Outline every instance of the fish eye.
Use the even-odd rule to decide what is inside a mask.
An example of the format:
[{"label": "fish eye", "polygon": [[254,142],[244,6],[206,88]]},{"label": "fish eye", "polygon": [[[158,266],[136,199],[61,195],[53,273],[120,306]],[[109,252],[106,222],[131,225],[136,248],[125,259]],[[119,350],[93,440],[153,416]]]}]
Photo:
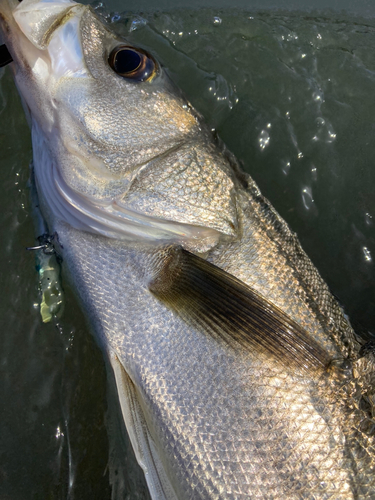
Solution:
[{"label": "fish eye", "polygon": [[151,55],[141,49],[125,45],[121,45],[114,48],[110,54],[108,61],[110,66],[119,76],[139,82],[148,81],[154,77],[157,71],[157,64]]}]

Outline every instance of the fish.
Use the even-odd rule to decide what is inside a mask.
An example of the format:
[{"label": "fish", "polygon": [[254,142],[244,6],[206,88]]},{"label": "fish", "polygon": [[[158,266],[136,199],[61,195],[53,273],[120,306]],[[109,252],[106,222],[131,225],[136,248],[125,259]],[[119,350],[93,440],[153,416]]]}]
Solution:
[{"label": "fish", "polygon": [[152,498],[370,498],[374,493],[374,356],[372,347],[360,340],[293,233],[228,150],[215,140],[201,117],[174,87],[155,56],[114,34],[90,8],[67,0],[52,1],[25,0],[17,7],[2,0],[0,14],[4,40],[11,57],[15,79],[31,127],[35,181],[42,211],[58,253],[63,259],[63,270],[75,291],[108,364],[108,376],[114,380],[124,421],[137,459],[144,472]]}]

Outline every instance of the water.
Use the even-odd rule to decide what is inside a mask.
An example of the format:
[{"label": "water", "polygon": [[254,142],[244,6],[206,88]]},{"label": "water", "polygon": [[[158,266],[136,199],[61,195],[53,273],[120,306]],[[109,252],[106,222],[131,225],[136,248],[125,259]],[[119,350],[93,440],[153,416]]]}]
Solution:
[{"label": "water", "polygon": [[[262,191],[298,234],[303,246],[345,309],[356,329],[367,337],[375,334],[375,202],[373,193],[375,182],[374,100],[375,70],[375,21],[341,13],[307,14],[269,10],[229,11],[212,8],[197,11],[179,10],[123,12],[124,6],[112,3],[110,17],[119,31],[155,53],[174,80],[257,181]],[[9,70],[4,70],[0,78],[1,211],[2,244],[0,250],[1,272],[0,423],[0,499],[109,499],[111,495],[108,470],[109,451],[106,427],[106,376],[101,354],[87,330],[84,318],[65,282],[67,301],[61,325],[42,324],[37,305],[40,299],[33,255],[24,248],[35,243],[27,184],[31,147],[28,129]],[[126,488],[129,498],[145,498],[144,484],[130,474],[135,483]],[[357,5],[365,13],[372,7],[363,2]]]}]

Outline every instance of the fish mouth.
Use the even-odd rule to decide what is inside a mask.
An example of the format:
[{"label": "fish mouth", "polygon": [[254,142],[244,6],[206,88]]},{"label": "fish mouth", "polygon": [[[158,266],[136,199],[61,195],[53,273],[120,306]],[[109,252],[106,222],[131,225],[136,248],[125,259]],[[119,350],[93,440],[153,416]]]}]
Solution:
[{"label": "fish mouth", "polygon": [[61,26],[80,11],[83,11],[89,8],[70,0],[59,0],[55,1],[45,0],[25,0],[21,1],[15,0],[1,0],[0,5],[0,18],[2,25],[3,32],[8,36],[12,34],[19,37],[21,32],[35,47],[43,50],[47,47],[50,39],[57,28]]},{"label": "fish mouth", "polygon": [[43,129],[47,135],[53,126],[53,105],[50,94],[50,90],[58,79],[66,75],[73,76],[84,76],[87,72],[84,61],[78,25],[82,15],[89,7],[78,4],[70,0],[23,0],[20,4],[19,0],[0,0],[0,31],[3,37],[3,41],[12,60],[9,66],[12,72],[30,128],[34,119],[43,125]]},{"label": "fish mouth", "polygon": [[81,10],[83,10],[84,7],[75,3],[75,2],[60,0],[60,2],[51,2],[43,0],[24,0],[13,10],[13,17],[19,28],[30,42],[36,47],[43,50],[47,47],[55,31],[64,24]]},{"label": "fish mouth", "polygon": [[[12,66],[17,86],[22,87],[21,80],[27,78],[30,85],[33,80],[38,79],[37,85],[46,84],[46,79],[50,80],[52,74],[57,78],[63,76],[63,72],[72,74],[79,72],[83,73],[85,69],[83,63],[82,51],[78,29],[74,30],[70,25],[78,24],[81,16],[89,7],[78,4],[70,0],[59,0],[55,1],[43,0],[24,0],[20,3],[16,0],[1,0],[0,5],[0,22],[5,44],[14,62]],[[55,71],[56,66],[60,66],[60,71]],[[21,95],[26,94],[19,88]],[[71,35],[75,33],[75,38]]]}]

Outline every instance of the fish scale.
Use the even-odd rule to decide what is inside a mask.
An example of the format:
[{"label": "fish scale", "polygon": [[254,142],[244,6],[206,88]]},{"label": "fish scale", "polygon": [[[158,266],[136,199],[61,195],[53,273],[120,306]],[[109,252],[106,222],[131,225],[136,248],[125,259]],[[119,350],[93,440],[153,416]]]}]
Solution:
[{"label": "fish scale", "polygon": [[[113,244],[111,249],[99,247],[93,254],[93,242],[68,228],[68,240],[63,230],[59,232],[66,247],[70,248],[66,258],[70,267],[79,272],[81,261],[86,263],[86,272],[79,277],[75,274],[75,286],[79,286],[81,298],[95,304],[104,299],[102,324],[126,370],[141,394],[147,421],[154,439],[161,442],[166,457],[163,463],[174,464],[177,483],[178,498],[244,498],[250,496],[256,498],[276,498],[288,494],[290,498],[356,498],[351,493],[351,459],[346,454],[347,438],[342,431],[342,406],[333,395],[334,387],[326,394],[319,385],[271,366],[253,362],[250,369],[235,353],[228,354],[221,344],[212,345],[206,338],[198,345],[195,333],[188,330],[185,324],[172,316],[166,322],[165,311],[157,303],[153,304],[147,288],[139,292],[139,283],[132,281],[126,285],[121,275],[131,270],[142,276],[142,259],[140,251],[122,247],[119,255],[118,244]],[[123,310],[143,311],[147,308],[147,314],[134,314],[133,318],[123,317]],[[373,465],[372,458],[366,457],[364,468],[369,472]],[[108,302],[110,296],[120,297],[127,304]],[[98,268],[99,254],[106,254],[104,262]],[[232,486],[234,476],[238,478],[238,490]],[[78,263],[74,245],[81,249]],[[220,482],[216,470],[222,470]],[[369,490],[365,489],[362,498],[366,498]],[[168,324],[168,328],[160,328],[160,324]],[[106,248],[108,243],[104,239],[101,243]],[[106,291],[97,297],[98,290]],[[70,261],[70,251],[75,257]],[[327,389],[326,380],[322,385]]]},{"label": "fish scale", "polygon": [[[116,384],[121,410],[136,455],[154,499],[236,499],[245,498],[280,499],[366,499],[375,492],[373,402],[373,350],[364,350],[341,309],[291,231],[226,149],[215,141],[197,113],[185,101],[158,67],[150,80],[134,82],[111,69],[108,56],[120,42],[90,9],[57,0],[53,16],[44,2],[25,0],[12,12],[1,5],[6,42],[18,72],[14,75],[31,117],[36,184],[42,210],[52,234],[57,233],[55,249],[64,258],[63,269],[79,299],[93,331],[108,361],[109,377]],[[79,55],[72,62],[63,49],[65,45]],[[119,177],[124,182],[124,196],[118,200]],[[30,27],[29,12],[41,22]],[[50,63],[59,56],[59,71]],[[23,63],[29,56],[34,65]],[[135,207],[126,199],[129,192]]]}]

